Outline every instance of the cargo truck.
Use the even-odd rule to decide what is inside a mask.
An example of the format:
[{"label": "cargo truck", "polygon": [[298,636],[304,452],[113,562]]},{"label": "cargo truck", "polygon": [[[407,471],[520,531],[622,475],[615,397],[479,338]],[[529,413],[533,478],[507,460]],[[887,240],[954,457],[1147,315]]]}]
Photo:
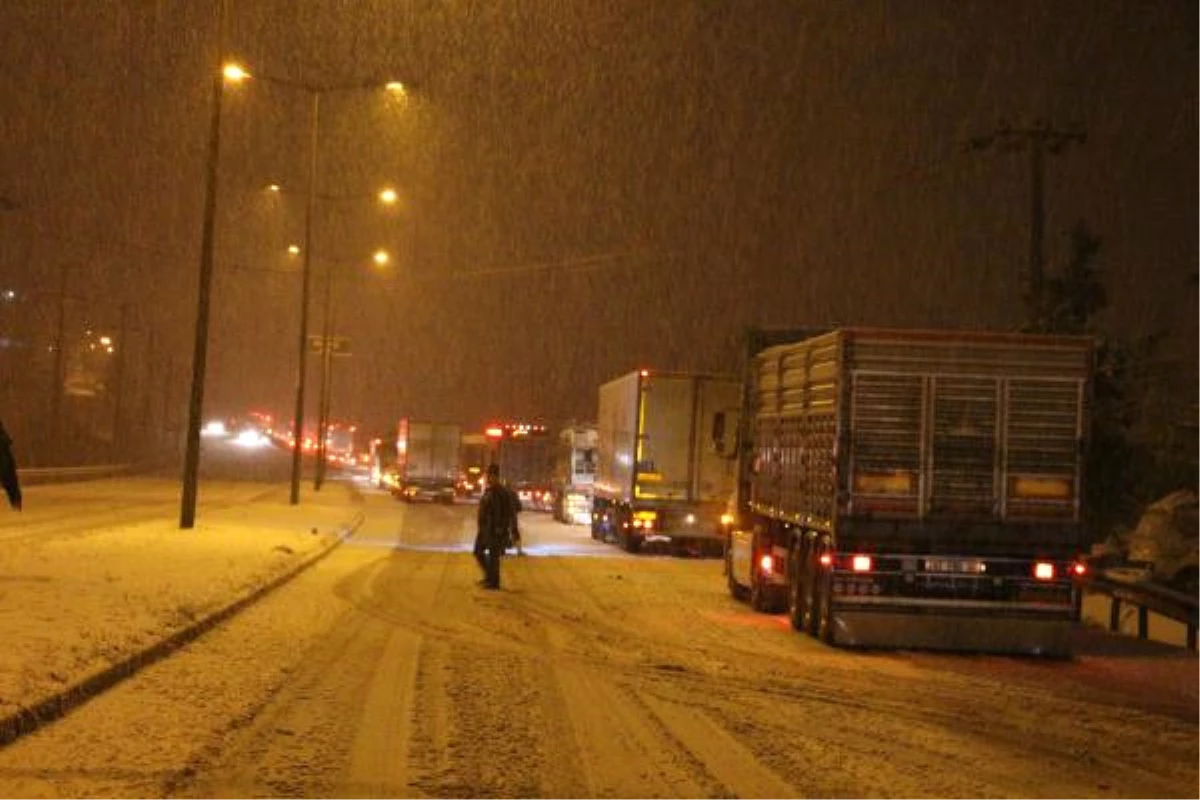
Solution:
[{"label": "cargo truck", "polygon": [[719,416],[711,433],[719,449],[737,463],[738,481],[727,524],[726,576],[730,592],[763,612],[787,611],[792,626],[830,644],[1025,653],[1064,657],[1070,655],[1070,632],[1077,613],[1078,577],[1084,573],[1083,488],[1093,347],[1090,338],[1002,333],[841,328],[810,337],[758,331],[748,336],[740,414]]},{"label": "cargo truck", "polygon": [[561,430],[558,437],[554,468],[554,518],[563,523],[589,525],[591,519],[592,499],[595,476],[595,459],[597,432],[595,424],[571,424]]},{"label": "cargo truck", "polygon": [[459,474],[459,461],[461,442],[461,427],[455,423],[416,421],[404,417],[398,425],[396,456],[398,487],[395,491],[397,498],[410,502],[418,500],[453,503]]},{"label": "cargo truck", "polygon": [[685,373],[660,373],[641,370],[611,380],[599,388],[597,430],[596,475],[593,493],[592,538],[613,541],[632,553],[649,543],[701,555],[720,555],[722,548],[721,518],[734,485],[736,465],[715,451],[709,432],[717,416],[739,407],[739,383],[731,377]]},{"label": "cargo truck", "polygon": [[531,511],[551,512],[554,505],[553,481],[555,440],[545,425],[538,423],[511,422],[486,426],[486,434],[492,442],[492,459],[500,468],[501,480],[516,493],[521,502],[522,510]]}]

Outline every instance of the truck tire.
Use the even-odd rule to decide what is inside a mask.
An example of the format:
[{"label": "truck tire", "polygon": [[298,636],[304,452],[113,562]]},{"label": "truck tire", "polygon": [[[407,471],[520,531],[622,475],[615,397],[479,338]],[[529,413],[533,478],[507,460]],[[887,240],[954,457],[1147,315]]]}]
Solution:
[{"label": "truck tire", "polygon": [[789,620],[793,629],[802,632],[806,630],[807,598],[805,590],[804,577],[807,560],[803,549],[798,543],[794,543],[789,556],[789,567],[788,604]]},{"label": "truck tire", "polygon": [[832,612],[832,586],[833,580],[831,570],[820,570],[816,582],[819,607],[815,615],[817,624],[816,637],[826,644],[832,646],[836,644],[835,627]]},{"label": "truck tire", "polygon": [[747,588],[737,582],[733,569],[731,552],[725,556],[725,569],[727,580],[727,584],[730,594],[736,600],[745,602],[748,598],[748,592]]},{"label": "truck tire", "polygon": [[802,588],[805,598],[804,614],[802,627],[805,632],[814,637],[818,637],[819,631],[819,619],[821,600],[819,589],[819,553],[815,544],[809,548],[804,561],[803,586]]},{"label": "truck tire", "polygon": [[750,605],[753,610],[760,613],[772,613],[771,602],[769,591],[763,581],[758,569],[752,565],[751,570]]}]

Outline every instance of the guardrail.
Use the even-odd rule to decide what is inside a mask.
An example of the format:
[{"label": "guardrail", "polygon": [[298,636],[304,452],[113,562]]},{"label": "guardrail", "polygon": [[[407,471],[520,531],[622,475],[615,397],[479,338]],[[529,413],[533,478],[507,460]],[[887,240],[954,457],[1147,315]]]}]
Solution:
[{"label": "guardrail", "polygon": [[67,467],[31,468],[19,468],[19,478],[22,484],[30,485],[42,483],[51,483],[109,477],[126,474],[135,469],[133,464],[117,464],[113,465],[102,465]]},{"label": "guardrail", "polygon": [[1137,609],[1137,635],[1139,639],[1147,639],[1149,635],[1149,614],[1155,613],[1186,626],[1186,647],[1194,653],[1197,649],[1198,597],[1185,594],[1167,587],[1145,581],[1123,580],[1104,573],[1097,573],[1083,579],[1081,583],[1083,589],[1106,595],[1110,598],[1109,629],[1115,632],[1120,631],[1122,605],[1131,606]]}]

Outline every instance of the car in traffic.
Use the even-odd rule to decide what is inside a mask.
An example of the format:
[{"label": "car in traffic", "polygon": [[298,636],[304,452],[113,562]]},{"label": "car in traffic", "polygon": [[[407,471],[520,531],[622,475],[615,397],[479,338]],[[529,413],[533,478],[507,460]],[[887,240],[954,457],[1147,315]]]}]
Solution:
[{"label": "car in traffic", "polygon": [[411,503],[416,502],[435,502],[449,504],[453,504],[455,500],[455,488],[453,483],[441,482],[429,480],[411,480],[403,484],[399,489],[394,492],[398,499]]}]

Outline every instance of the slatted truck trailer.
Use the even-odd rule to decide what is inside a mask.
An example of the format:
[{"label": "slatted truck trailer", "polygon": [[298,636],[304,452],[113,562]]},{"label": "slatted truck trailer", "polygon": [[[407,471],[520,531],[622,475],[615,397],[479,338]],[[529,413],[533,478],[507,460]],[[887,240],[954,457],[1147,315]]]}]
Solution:
[{"label": "slatted truck trailer", "polygon": [[749,337],[741,408],[736,420],[717,419],[712,432],[719,449],[738,462],[738,480],[728,526],[725,570],[730,591],[764,613],[787,610],[793,627],[831,644],[1069,655],[1083,545],[1083,483],[1093,351],[1090,338],[997,333],[845,328],[795,341],[763,331]]}]

